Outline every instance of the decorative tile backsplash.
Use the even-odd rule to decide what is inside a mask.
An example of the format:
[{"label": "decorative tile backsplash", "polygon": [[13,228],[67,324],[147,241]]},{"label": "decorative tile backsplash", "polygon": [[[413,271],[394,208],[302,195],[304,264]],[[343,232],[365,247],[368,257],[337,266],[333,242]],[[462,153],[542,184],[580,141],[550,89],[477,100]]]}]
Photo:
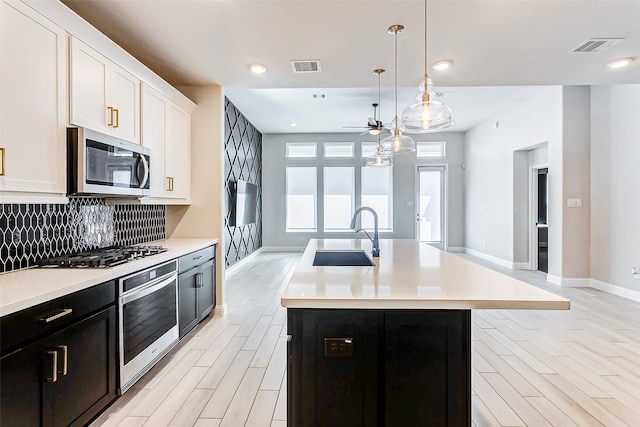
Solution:
[{"label": "decorative tile backsplash", "polygon": [[71,198],[69,204],[0,204],[0,273],[33,266],[41,259],[51,257],[74,253],[91,249],[116,245],[132,245],[165,238],[166,234],[165,224],[166,208],[161,205],[106,205],[103,199],[87,197]]}]

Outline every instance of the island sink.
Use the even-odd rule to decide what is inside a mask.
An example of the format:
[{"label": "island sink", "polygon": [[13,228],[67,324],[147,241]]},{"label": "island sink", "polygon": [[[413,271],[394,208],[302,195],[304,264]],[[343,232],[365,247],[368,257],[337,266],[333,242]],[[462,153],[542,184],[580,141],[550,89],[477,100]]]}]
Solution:
[{"label": "island sink", "polygon": [[363,250],[317,250],[313,262],[312,266],[375,266],[375,264]]}]

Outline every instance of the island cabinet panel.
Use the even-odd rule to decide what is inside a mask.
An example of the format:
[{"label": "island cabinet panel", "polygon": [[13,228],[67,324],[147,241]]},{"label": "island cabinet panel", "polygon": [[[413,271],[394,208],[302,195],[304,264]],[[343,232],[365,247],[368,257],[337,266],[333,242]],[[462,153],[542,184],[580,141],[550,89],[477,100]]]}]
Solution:
[{"label": "island cabinet panel", "polygon": [[470,426],[470,310],[362,310],[288,309],[288,331],[290,338],[288,349],[288,426],[397,426],[418,425],[441,426]]},{"label": "island cabinet panel", "polygon": [[470,310],[426,310],[424,311],[387,311],[385,318],[385,426],[400,425],[399,420],[411,420],[411,425],[438,426],[466,426],[471,424],[470,403]]}]

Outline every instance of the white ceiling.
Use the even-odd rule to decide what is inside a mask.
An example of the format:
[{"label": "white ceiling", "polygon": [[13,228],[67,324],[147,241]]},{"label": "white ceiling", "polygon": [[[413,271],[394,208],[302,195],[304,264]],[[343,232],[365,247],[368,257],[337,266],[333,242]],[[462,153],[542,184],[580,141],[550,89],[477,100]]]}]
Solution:
[{"label": "white ceiling", "polygon": [[[402,24],[407,28],[398,37],[399,61],[399,111],[413,102],[424,68],[424,2],[392,0],[284,0],[62,0],[70,7],[164,78],[174,85],[223,85],[226,94],[261,132],[342,132],[344,126],[364,126],[378,97],[375,67],[388,70],[382,77],[382,121],[391,122],[394,106],[394,37],[386,32],[391,24]],[[454,60],[454,67],[447,71],[429,71],[437,90],[451,93],[442,100],[451,106],[456,124],[452,130],[463,131],[536,91],[540,85],[587,85],[640,83],[640,0],[617,0],[430,0],[428,6],[428,64],[441,59]],[[599,53],[569,53],[588,38],[624,38],[621,42]],[[321,59],[322,73],[293,74],[290,63],[294,59]],[[624,57],[639,59],[625,69],[611,70],[604,67],[608,62]],[[257,76],[249,72],[247,65],[255,62],[267,65],[267,73]],[[312,93],[327,93],[326,100],[312,99]]]}]

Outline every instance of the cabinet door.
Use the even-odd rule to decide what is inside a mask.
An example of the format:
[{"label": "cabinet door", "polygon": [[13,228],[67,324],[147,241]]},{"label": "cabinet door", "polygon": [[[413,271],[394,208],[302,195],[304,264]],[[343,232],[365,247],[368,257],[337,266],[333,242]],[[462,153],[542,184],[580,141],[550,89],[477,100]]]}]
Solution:
[{"label": "cabinet door", "polygon": [[167,197],[168,183],[165,172],[165,146],[167,123],[167,100],[164,96],[147,86],[143,84],[142,89],[142,114],[141,118],[142,134],[142,145],[151,149],[150,180],[150,197],[159,198]]},{"label": "cabinet door", "polygon": [[190,114],[172,102],[168,106],[168,122],[167,143],[165,151],[166,161],[166,173],[171,182],[170,190],[171,194],[170,197],[190,200]]},{"label": "cabinet door", "polygon": [[112,121],[112,111],[108,110],[110,83],[110,64],[109,60],[82,42],[72,37],[71,44],[70,103],[70,124],[88,128],[99,132],[110,133]]},{"label": "cabinet door", "polygon": [[[292,370],[288,384],[289,411],[288,418],[290,425],[303,426],[376,426],[382,417],[383,406],[378,396],[378,372],[383,362],[379,357],[378,341],[383,333],[384,313],[367,310],[348,310],[288,309],[288,331],[292,337],[288,353],[289,364],[288,369]],[[351,340],[350,345],[344,340]]]},{"label": "cabinet door", "polygon": [[213,309],[215,302],[215,259],[210,261],[209,261],[198,268],[198,273],[201,277],[196,281],[198,282],[197,303],[198,321],[203,320]]},{"label": "cabinet door", "polygon": [[0,423],[3,427],[20,426],[55,426],[84,425],[117,397],[116,382],[116,308],[111,307],[46,338],[40,340],[0,359],[1,404]]},{"label": "cabinet door", "polygon": [[52,401],[53,383],[46,382],[46,378],[53,378],[54,362],[54,354],[57,359],[56,351],[47,355],[47,351],[54,348],[54,342],[49,339],[44,339],[22,348],[15,352],[5,356],[0,361],[0,423],[4,427],[37,427],[42,425],[43,405],[43,396],[47,401]]},{"label": "cabinet door", "polygon": [[179,337],[181,338],[194,327],[198,324],[197,300],[198,268],[194,268],[179,275],[178,278],[179,305],[178,309],[179,315]]},{"label": "cabinet door", "polygon": [[[66,32],[21,2],[2,1],[0,5],[0,43],[1,47],[0,74],[0,149],[0,199],[0,203],[24,202],[31,197],[43,197],[58,198],[50,202],[63,201],[66,190],[66,137],[67,107],[67,63]],[[13,201],[12,197],[20,197]]]},{"label": "cabinet door", "polygon": [[[63,330],[54,336],[55,345],[58,349],[59,367],[58,380],[55,384],[55,393],[53,397],[53,426],[84,425],[117,396],[116,381],[116,308],[112,307]],[[64,372],[65,362],[67,366],[66,376]]]},{"label": "cabinet door", "polygon": [[414,311],[399,310],[385,312],[385,416],[384,425],[389,426],[405,426],[400,420],[410,420],[412,425],[447,426],[471,426],[470,399],[470,310],[430,310]]},{"label": "cabinet door", "polygon": [[114,64],[111,64],[110,80],[110,105],[113,109],[113,134],[122,139],[135,143],[140,143],[140,80],[131,74]]}]

